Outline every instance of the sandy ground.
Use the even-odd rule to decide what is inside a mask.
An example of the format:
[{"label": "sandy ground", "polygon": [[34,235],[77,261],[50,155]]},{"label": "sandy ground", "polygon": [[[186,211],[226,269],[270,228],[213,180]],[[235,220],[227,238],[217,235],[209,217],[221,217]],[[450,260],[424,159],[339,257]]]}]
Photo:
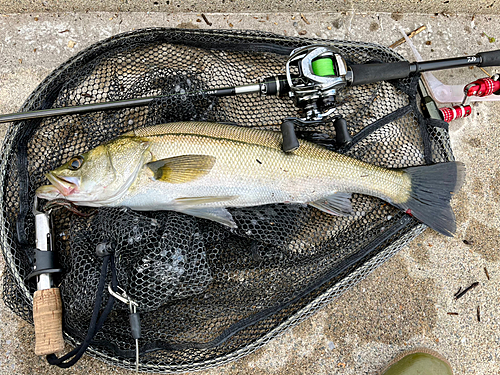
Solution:
[{"label": "sandy ground", "polygon": [[[438,351],[448,358],[457,374],[500,374],[500,287],[500,189],[499,102],[484,102],[473,106],[473,116],[450,123],[450,135],[456,159],[465,162],[468,172],[465,185],[453,202],[458,228],[455,238],[446,238],[428,229],[398,254],[342,296],[305,321],[252,354],[238,361],[198,374],[373,374],[393,357],[406,349],[424,346]],[[346,13],[304,13],[308,24],[297,13],[265,14],[206,14],[213,26],[209,26],[196,14],[124,13],[41,14],[0,15],[0,113],[14,112],[43,78],[61,63],[92,43],[120,32],[151,26],[203,28],[238,28],[263,30],[285,35],[370,41],[388,46],[401,37],[399,26],[408,32],[426,24],[427,29],[414,38],[414,43],[424,59],[452,57],[500,48],[499,41],[490,42],[487,36],[500,38],[500,24],[491,16],[432,14],[365,14],[354,11]],[[70,370],[51,368],[45,360],[34,355],[33,327],[19,319],[0,301],[0,372],[22,374],[123,374],[132,372],[114,368],[86,356]],[[485,75],[478,69],[465,68],[436,74],[446,84],[466,84]],[[477,281],[480,285],[458,300],[453,299],[454,292]],[[413,62],[407,45],[395,49]],[[489,73],[499,72],[500,68],[487,68]],[[481,320],[476,319],[479,306]]]}]

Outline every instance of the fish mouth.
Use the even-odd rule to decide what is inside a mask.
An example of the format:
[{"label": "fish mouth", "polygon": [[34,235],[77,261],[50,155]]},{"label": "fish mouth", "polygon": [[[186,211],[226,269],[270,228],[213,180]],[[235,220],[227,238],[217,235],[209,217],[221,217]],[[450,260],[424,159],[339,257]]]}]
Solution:
[{"label": "fish mouth", "polygon": [[36,191],[35,193],[38,198],[49,200],[60,198],[64,197],[58,189],[53,185],[43,185],[45,186],[40,186]]},{"label": "fish mouth", "polygon": [[54,175],[48,172],[45,176],[50,182],[62,195],[67,196],[73,193],[78,190],[80,179],[77,177],[61,177]]}]

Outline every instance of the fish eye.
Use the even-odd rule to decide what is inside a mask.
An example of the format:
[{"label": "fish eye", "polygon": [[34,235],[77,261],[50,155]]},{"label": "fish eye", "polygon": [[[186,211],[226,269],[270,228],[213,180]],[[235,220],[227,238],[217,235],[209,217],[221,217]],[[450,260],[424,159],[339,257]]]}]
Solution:
[{"label": "fish eye", "polygon": [[84,159],[82,156],[75,156],[77,157],[73,157],[69,162],[69,169],[73,170],[77,170],[82,166]]}]

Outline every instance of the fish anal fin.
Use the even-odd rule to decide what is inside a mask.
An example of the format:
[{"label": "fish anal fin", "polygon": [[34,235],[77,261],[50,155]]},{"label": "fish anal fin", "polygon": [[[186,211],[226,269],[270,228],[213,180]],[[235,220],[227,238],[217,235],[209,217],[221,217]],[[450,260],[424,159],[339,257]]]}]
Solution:
[{"label": "fish anal fin", "polygon": [[200,218],[209,220],[214,221],[231,228],[237,228],[237,225],[234,220],[230,212],[224,208],[218,207],[201,208],[199,207],[185,207],[177,211]]},{"label": "fish anal fin", "polygon": [[195,180],[207,175],[215,164],[216,158],[209,155],[183,155],[159,160],[146,164],[149,169],[153,172],[155,180],[176,184],[183,183]]},{"label": "fish anal fin", "polygon": [[336,193],[316,201],[308,203],[309,205],[329,214],[333,215],[342,216],[350,216],[353,212],[352,205],[350,200],[351,196],[351,193]]}]

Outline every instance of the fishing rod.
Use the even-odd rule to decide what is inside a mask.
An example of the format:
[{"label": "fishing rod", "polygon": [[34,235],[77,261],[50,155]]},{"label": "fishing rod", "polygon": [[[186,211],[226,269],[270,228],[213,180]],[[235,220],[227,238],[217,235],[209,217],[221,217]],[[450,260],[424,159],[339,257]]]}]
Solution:
[{"label": "fishing rod", "polygon": [[22,112],[0,115],[0,123],[19,121],[50,117],[78,114],[108,110],[112,110],[136,107],[149,105],[155,100],[164,98],[183,97],[189,97],[203,95],[218,97],[232,96],[236,95],[257,93],[261,95],[280,95],[285,92],[287,87],[286,76],[283,75],[264,79],[261,83],[196,91],[189,92],[130,99],[110,102],[95,103],[77,106],[72,106]]},{"label": "fishing rod", "polygon": [[[108,102],[31,111],[0,115],[0,123],[108,110],[112,110],[142,106],[146,106],[158,99],[183,96],[188,97],[203,95],[219,97],[256,93],[263,96],[274,95],[278,96],[289,95],[296,106],[302,109],[304,116],[300,118],[288,118],[283,121],[281,128],[283,135],[283,150],[287,152],[295,150],[299,145],[294,129],[294,124],[313,124],[323,121],[335,111],[337,91],[345,87],[362,85],[384,81],[406,78],[423,72],[473,66],[483,67],[500,66],[500,50],[479,53],[475,55],[411,63],[406,61],[382,63],[348,64],[339,52],[331,46],[317,44],[298,48],[292,51],[285,67],[286,74],[265,78],[259,83],[167,95]],[[341,116],[335,116],[333,123],[336,133],[336,141],[339,146],[346,144],[351,141],[346,122]],[[468,95],[466,91],[464,97]]]}]

